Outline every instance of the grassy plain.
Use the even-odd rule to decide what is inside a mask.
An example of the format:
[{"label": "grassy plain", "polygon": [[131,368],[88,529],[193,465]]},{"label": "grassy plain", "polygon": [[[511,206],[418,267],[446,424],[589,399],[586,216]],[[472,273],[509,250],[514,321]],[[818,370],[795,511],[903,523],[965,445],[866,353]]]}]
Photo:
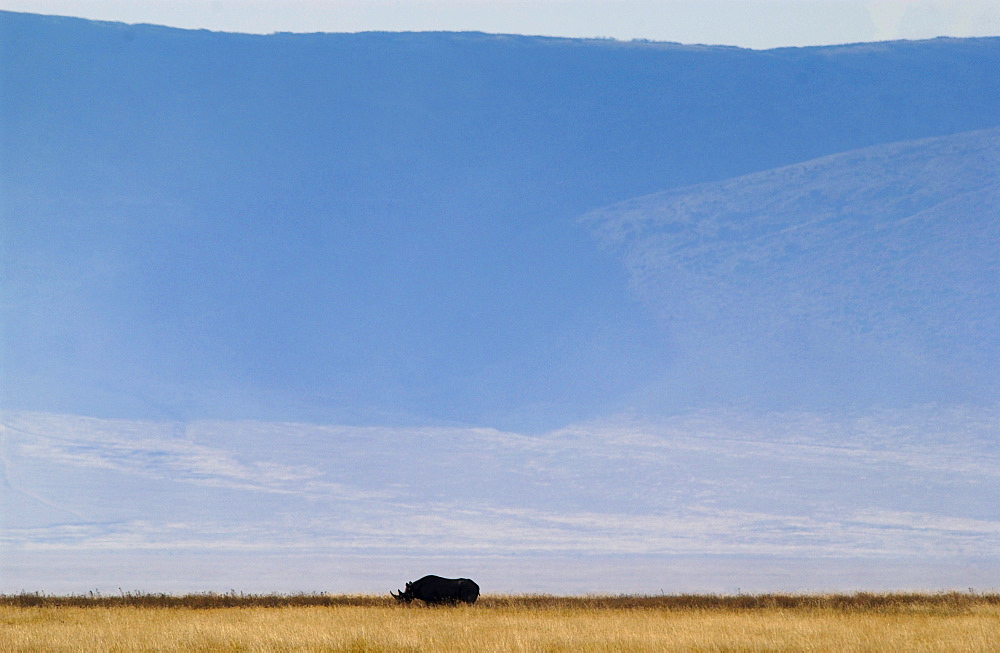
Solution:
[{"label": "grassy plain", "polygon": [[653,651],[994,651],[1000,641],[1000,594],[862,594],[806,596],[802,595],[609,597],[483,596],[475,606],[435,607],[397,605],[388,597],[311,595],[285,596],[196,595],[189,596],[143,595],[56,597],[27,594],[0,597],[0,651]]}]

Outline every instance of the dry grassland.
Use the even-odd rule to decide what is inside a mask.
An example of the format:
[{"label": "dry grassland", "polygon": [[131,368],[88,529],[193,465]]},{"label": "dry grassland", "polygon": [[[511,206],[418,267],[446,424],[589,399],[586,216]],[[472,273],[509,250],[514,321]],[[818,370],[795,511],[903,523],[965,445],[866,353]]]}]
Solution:
[{"label": "dry grassland", "polygon": [[0,651],[658,651],[996,651],[1000,640],[1000,595],[884,595],[860,594],[847,596],[657,597],[484,597],[474,606],[443,607],[405,606],[377,597],[243,597],[204,595],[189,597],[43,597],[28,595],[0,597]]}]

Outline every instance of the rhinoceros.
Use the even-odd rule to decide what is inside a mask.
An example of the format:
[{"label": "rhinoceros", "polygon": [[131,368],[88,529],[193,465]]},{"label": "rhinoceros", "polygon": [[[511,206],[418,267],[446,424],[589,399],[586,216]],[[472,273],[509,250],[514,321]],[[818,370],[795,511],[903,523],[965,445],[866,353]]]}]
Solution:
[{"label": "rhinoceros", "polygon": [[390,592],[391,596],[401,602],[409,603],[416,598],[428,604],[454,604],[460,601],[472,605],[477,599],[480,592],[479,586],[473,581],[466,578],[450,579],[432,575],[428,575],[416,581],[406,583],[404,591]]}]

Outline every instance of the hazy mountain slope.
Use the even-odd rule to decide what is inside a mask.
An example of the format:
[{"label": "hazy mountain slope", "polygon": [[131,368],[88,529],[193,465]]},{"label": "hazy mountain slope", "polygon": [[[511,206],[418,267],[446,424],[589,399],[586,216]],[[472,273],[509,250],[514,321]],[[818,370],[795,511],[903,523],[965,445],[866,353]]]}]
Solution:
[{"label": "hazy mountain slope", "polygon": [[995,401],[1000,380],[1000,130],[995,129],[863,149],[720,182],[684,188],[633,199],[589,214],[584,220],[602,242],[623,257],[634,293],[657,312],[682,358],[676,383],[721,384],[706,391],[783,402],[792,400],[826,402]]},{"label": "hazy mountain slope", "polygon": [[1000,530],[994,499],[1000,489],[1000,454],[995,437],[1000,417],[995,409],[925,406],[902,412],[880,411],[864,414],[701,412],[655,421],[620,419],[573,425],[533,437],[510,431],[460,428],[374,428],[246,422],[146,422],[7,412],[0,425],[3,472],[0,591],[117,591],[118,586],[149,591],[388,591],[397,580],[429,571],[470,575],[491,591],[601,592],[830,590],[839,589],[995,587],[1000,578],[995,542]]},{"label": "hazy mountain slope", "polygon": [[115,416],[249,416],[381,423],[435,421],[544,426],[619,408],[672,364],[656,325],[628,301],[623,274],[572,221],[587,210],[638,195],[768,169],[862,146],[992,127],[1000,115],[1000,39],[953,40],[768,51],[465,34],[232,35],[3,13],[0,17],[2,239],[4,404],[15,407]]}]

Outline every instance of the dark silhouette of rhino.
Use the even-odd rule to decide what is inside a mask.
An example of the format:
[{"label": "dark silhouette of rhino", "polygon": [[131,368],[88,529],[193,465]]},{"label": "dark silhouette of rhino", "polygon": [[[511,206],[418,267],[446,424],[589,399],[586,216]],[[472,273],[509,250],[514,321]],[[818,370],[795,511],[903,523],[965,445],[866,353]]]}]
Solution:
[{"label": "dark silhouette of rhino", "polygon": [[449,579],[433,575],[428,575],[416,581],[406,583],[405,591],[389,594],[399,601],[409,603],[416,598],[428,604],[455,604],[460,601],[472,605],[477,599],[480,592],[479,586],[473,581],[467,578]]}]

